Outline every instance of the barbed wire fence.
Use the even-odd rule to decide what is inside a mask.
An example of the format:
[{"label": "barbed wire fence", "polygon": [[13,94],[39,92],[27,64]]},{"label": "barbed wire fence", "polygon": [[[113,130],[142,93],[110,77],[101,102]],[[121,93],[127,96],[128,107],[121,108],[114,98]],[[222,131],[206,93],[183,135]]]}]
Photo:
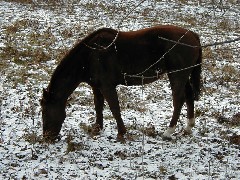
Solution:
[{"label": "barbed wire fence", "polygon": [[[236,38],[232,39],[228,38],[228,40],[222,41],[218,41],[211,43],[207,43],[200,46],[192,46],[192,45],[180,42],[183,37],[191,30],[189,29],[188,29],[185,34],[182,35],[177,41],[158,36],[160,37],[157,38],[173,43],[173,46],[160,57],[156,62],[152,64],[144,70],[143,71],[136,74],[131,74],[123,73],[126,85],[128,84],[126,78],[126,77],[135,78],[141,78],[142,80],[141,91],[141,98],[143,102],[144,100],[143,96],[144,92],[144,85],[143,83],[144,79],[153,78],[157,78],[159,77],[158,72],[156,72],[156,76],[144,76],[143,74],[149,70],[155,65],[165,58],[164,57],[168,54],[173,50],[175,46],[180,45],[189,47],[194,48],[201,48],[214,47],[239,41],[240,41],[240,35]],[[135,8],[139,7],[142,3],[146,1],[147,0],[143,0],[133,8],[130,10],[128,14],[121,19],[117,27],[117,32],[114,38],[110,44],[104,47],[100,45],[96,44],[94,45],[97,45],[97,48],[91,46],[87,44],[84,44],[88,47],[93,50],[105,50],[109,48],[113,45],[114,45],[118,37],[120,31],[120,27],[123,21],[133,12]],[[141,170],[144,172],[144,163],[145,135],[145,125],[144,127],[145,121],[145,116],[146,116],[143,111],[143,115],[142,120],[143,120],[142,125],[143,130],[142,135],[142,148],[140,149],[140,153],[142,158],[141,162],[142,166]],[[197,66],[203,65],[203,63],[200,63],[195,65],[181,69],[179,69],[172,71],[166,73],[170,74],[190,69]],[[217,3],[213,0],[212,1],[214,18],[215,17],[216,17],[215,11],[216,13],[215,3]],[[220,9],[223,10],[223,15],[228,11],[223,9],[224,5],[223,4],[221,0],[220,5]],[[209,162],[208,173],[210,177],[211,175],[211,160],[210,158]],[[130,167],[132,167],[132,162],[130,158]],[[145,178],[144,173],[142,173],[143,177],[143,179]],[[115,44],[115,48],[117,48],[116,46]]]},{"label": "barbed wire fence", "polygon": [[[162,37],[158,37],[158,38],[172,43],[173,44],[171,48],[167,51],[153,64],[148,67],[143,71],[136,74],[129,74],[123,73],[124,78],[126,82],[126,84],[128,84],[126,78],[126,77],[135,78],[139,78],[143,81],[144,79],[160,77],[159,76],[158,72],[156,72],[156,76],[152,77],[144,76],[142,75],[146,72],[159,62],[164,59],[165,55],[171,53],[175,46],[180,45],[187,46],[193,48],[197,48],[202,47],[200,48],[214,47],[239,41],[240,37],[239,37],[232,39],[227,37],[226,40],[220,41],[219,39],[212,43],[208,43],[204,44],[201,46],[192,46],[188,44],[182,43],[181,40],[185,35],[185,34],[176,41]],[[101,46],[100,44],[96,44],[95,43],[96,47],[93,47],[88,44],[84,44],[88,47],[93,50],[105,50],[113,46],[115,46],[115,42],[116,42],[122,25],[123,23],[129,16],[132,13],[146,1],[147,0],[142,0],[136,5],[132,8],[120,19],[118,24],[117,27],[117,32],[111,43],[110,43],[106,46]],[[141,156],[141,167],[140,169],[136,168],[135,162],[130,160],[130,168],[132,168],[136,171],[138,171],[142,173],[143,179],[145,178],[144,171],[145,165],[144,163],[145,145],[146,138],[144,130],[145,130],[145,120],[146,116],[145,112],[142,112],[142,123],[141,121],[143,131],[142,132],[141,149],[139,149],[139,153]],[[212,0],[212,9],[213,17],[216,17],[216,9],[218,8],[223,9],[223,11],[222,15],[224,15],[227,11],[224,7],[223,3],[217,4],[216,0]],[[196,66],[203,65],[204,67],[204,62],[203,64],[199,64],[182,69],[174,70],[176,71],[167,72],[170,73],[168,74],[186,70],[192,68]],[[142,82],[141,89],[140,98],[143,102],[144,100],[144,91],[145,91],[143,83]],[[209,177],[211,174],[211,162],[209,159]],[[134,151],[134,149],[130,146],[130,151]],[[61,38],[62,44],[64,44],[64,42]],[[187,33],[188,33],[190,29],[186,32]],[[145,105],[144,102],[143,105]]]},{"label": "barbed wire fence", "polygon": [[[240,35],[236,38],[231,38],[227,37],[226,40],[216,40],[215,42],[209,43],[204,44],[200,46],[193,46],[189,44],[182,43],[181,40],[185,35],[185,34],[183,36],[176,41],[171,39],[164,38],[159,36],[158,38],[172,43],[174,45],[166,52],[153,64],[148,67],[143,71],[136,74],[131,74],[123,73],[124,79],[125,79],[125,83],[128,84],[126,78],[126,77],[135,78],[139,78],[143,81],[144,79],[160,77],[159,76],[158,72],[156,72],[156,76],[153,77],[143,76],[144,72],[146,72],[159,62],[169,53],[173,50],[175,46],[180,45],[189,47],[194,48],[201,48],[214,47],[223,45],[240,41]],[[143,0],[139,2],[139,3],[129,10],[130,11],[120,19],[118,24],[117,27],[117,32],[115,36],[111,42],[107,46],[103,46],[99,44],[95,44],[96,48],[88,44],[85,44],[87,47],[93,50],[106,50],[113,46],[116,48],[115,43],[117,40],[120,30],[120,28],[124,20],[126,20],[130,14],[134,12],[134,10],[142,5],[146,0]],[[143,129],[142,136],[142,148],[138,150],[140,151],[139,154],[141,154],[141,169],[136,169],[134,163],[130,157],[130,168],[141,171],[144,179],[144,162],[145,140],[145,134]],[[224,16],[228,10],[224,8],[224,5],[222,1],[218,4],[217,5],[217,1],[213,0],[212,1],[212,7],[211,11],[213,14],[213,18],[214,16],[216,20],[216,14],[217,8],[222,10],[222,16]],[[169,74],[174,73],[185,70],[190,69],[197,66],[202,65],[204,66],[204,63],[203,63],[181,69],[180,69],[173,71],[167,73]],[[142,82],[141,89],[141,98],[143,102],[144,100],[144,86]],[[142,124],[142,128],[145,129],[145,115],[143,111]],[[211,163],[209,160],[209,177],[211,174]],[[189,32],[190,29],[189,29],[186,33]],[[216,32],[217,34],[217,29]],[[131,150],[131,145],[130,148]]]},{"label": "barbed wire fence", "polygon": [[[147,71],[156,64],[163,59],[166,54],[171,53],[172,50],[175,46],[180,45],[186,46],[194,48],[198,48],[200,47],[204,48],[213,46],[214,47],[239,41],[240,37],[234,38],[235,39],[227,38],[229,40],[221,41],[217,41],[213,43],[208,43],[204,44],[201,46],[191,46],[191,45],[180,42],[184,35],[177,41],[176,41],[162,37],[157,37],[160,39],[171,42],[173,44],[172,48],[171,48],[153,64],[147,68],[143,71],[136,74],[127,74],[125,73],[123,74],[125,77],[140,78],[143,80],[149,78],[153,78],[151,77],[147,77],[143,76],[143,73]],[[102,47],[99,44],[97,48],[86,45],[90,48],[94,50],[98,50],[107,49],[114,45],[118,37],[120,30],[120,28],[124,20],[127,19],[130,14],[137,8],[141,6],[141,4],[145,2],[147,0],[142,0],[142,1],[132,8],[129,11],[119,22],[117,27],[117,31],[118,31],[116,35],[112,41],[108,46]],[[139,150],[141,155],[142,160],[141,171],[144,172],[144,162],[145,140],[146,142],[144,131],[142,134],[142,148]],[[214,0],[213,0],[211,1],[215,4],[214,5],[213,9],[214,17],[217,17],[215,13],[216,9],[215,7],[220,6],[220,10],[222,7],[223,11],[223,16],[227,11],[227,9],[224,9],[222,1],[221,1],[220,5],[216,5],[216,1]],[[196,65],[189,67],[170,72],[167,73],[173,73],[186,70],[187,69],[192,68],[199,65]],[[144,86],[142,82],[141,91],[142,91],[141,96],[142,101],[144,101],[144,96],[143,98],[144,90]],[[143,120],[142,125],[143,129],[145,128],[144,123],[145,125],[145,115],[143,112]],[[154,77],[159,77],[158,72],[156,72],[156,76]],[[61,38],[62,44],[64,44],[64,42]],[[131,162],[129,163],[134,163],[134,162],[129,161]],[[130,164],[130,168],[132,165]],[[51,26],[50,29],[52,29]],[[204,64],[205,63],[201,64],[204,65]],[[127,80],[126,83],[127,85]]]},{"label": "barbed wire fence", "polygon": [[[183,37],[191,30],[189,28],[177,41],[170,39],[165,38],[160,36],[158,38],[169,42],[174,43],[172,47],[161,56],[156,62],[152,64],[147,68],[143,71],[136,74],[130,74],[132,75],[123,72],[124,78],[127,85],[126,78],[124,77],[141,78],[146,78],[146,79],[150,78],[154,78],[158,77],[158,71],[157,73],[156,71],[157,75],[153,77],[149,77],[143,76],[144,73],[150,69],[155,65],[165,58],[166,55],[170,53],[175,46],[180,45],[189,47],[194,48],[204,48],[214,46],[222,45],[231,43],[235,42],[240,41],[240,36],[237,37],[237,38],[225,40],[226,41],[218,41],[211,43],[207,43],[200,46],[195,46],[188,44],[180,42]],[[115,44],[115,43],[118,37],[120,31],[120,27],[125,19],[135,10],[135,8],[139,7],[142,3],[146,1],[147,0],[142,0],[142,1],[131,9],[130,9],[129,13],[128,13],[122,18],[118,24],[117,28],[117,32],[114,38],[109,45],[105,46],[100,45],[95,43],[95,45],[98,47],[93,47],[85,43],[85,45],[89,48],[93,50],[105,50],[109,48],[114,45],[117,52],[117,48]],[[180,69],[169,72],[167,73],[169,74],[182,71],[201,65],[203,63],[201,63],[199,64],[182,69]],[[215,13],[215,7],[213,4],[213,9],[214,17],[216,16]],[[221,0],[220,6],[222,9],[223,5],[222,1]],[[213,3],[216,3],[214,2],[216,1],[212,0]],[[223,15],[224,15],[226,11],[224,11]]]}]

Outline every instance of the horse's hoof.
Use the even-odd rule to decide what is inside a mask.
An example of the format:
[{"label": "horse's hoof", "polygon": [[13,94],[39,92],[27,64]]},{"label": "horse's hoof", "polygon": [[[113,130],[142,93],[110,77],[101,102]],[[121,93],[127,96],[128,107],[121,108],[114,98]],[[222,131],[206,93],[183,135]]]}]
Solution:
[{"label": "horse's hoof", "polygon": [[91,136],[94,136],[92,137],[99,135],[100,135],[101,128],[99,124],[94,124],[91,129],[90,132]]},{"label": "horse's hoof", "polygon": [[165,141],[171,141],[172,139],[172,137],[170,136],[164,136],[161,138]]},{"label": "horse's hoof", "polygon": [[125,138],[123,134],[118,134],[117,136],[117,140],[118,142],[125,143],[126,142]]},{"label": "horse's hoof", "polygon": [[168,127],[168,128],[163,134],[163,135],[162,139],[166,141],[171,141],[172,140],[172,136],[171,135],[175,132],[176,126],[172,126],[174,127]]},{"label": "horse's hoof", "polygon": [[53,143],[57,142],[61,140],[61,136],[59,135],[51,136],[53,135],[49,136],[51,135],[44,135],[43,138],[44,142],[49,143]]},{"label": "horse's hoof", "polygon": [[184,135],[188,135],[192,134],[192,130],[184,129],[183,134]]}]

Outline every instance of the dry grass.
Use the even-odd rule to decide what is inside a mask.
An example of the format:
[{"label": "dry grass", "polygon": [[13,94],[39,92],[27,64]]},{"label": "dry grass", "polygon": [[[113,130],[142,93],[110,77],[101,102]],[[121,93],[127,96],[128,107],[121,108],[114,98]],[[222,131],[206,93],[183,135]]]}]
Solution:
[{"label": "dry grass", "polygon": [[[74,24],[70,27],[66,27],[66,22],[58,21],[59,25],[54,24],[46,29],[47,24],[40,19],[22,18],[10,24],[1,25],[1,32],[4,38],[4,47],[0,49],[0,72],[6,73],[6,78],[10,85],[14,88],[24,85],[28,86],[28,90],[36,86],[36,84],[47,84],[55,66],[62,58],[72,45],[87,34],[103,24],[93,25],[95,19],[100,18],[93,14],[89,22],[81,21],[78,24]],[[236,84],[239,80],[239,70],[234,64],[238,60],[239,54],[236,43],[225,46],[223,51],[223,46],[204,48],[203,55],[203,72],[205,85],[212,84],[211,86],[204,87],[203,91],[205,97],[210,97],[218,93],[221,93],[219,87],[226,87],[232,93],[238,93],[239,89],[236,89]],[[202,40],[215,38],[217,34],[227,36],[228,32],[239,33],[239,24],[235,23],[232,19],[217,17],[222,20],[216,20],[210,12],[192,17],[176,12],[162,10],[153,15],[150,13],[156,10],[149,7],[136,14],[131,15],[128,20],[136,20],[147,22],[146,26],[151,25],[176,22],[179,25],[196,29],[201,36]],[[35,123],[33,117],[39,117],[39,104],[37,98],[38,90],[31,90],[33,91],[24,98],[32,99],[28,108],[22,109],[21,104],[14,107],[11,111],[21,114],[20,118],[24,118],[32,122],[32,126],[27,125],[25,132],[21,138],[30,143],[33,148],[39,144],[45,144],[40,133],[42,128],[41,120]],[[62,1],[41,1],[37,4],[30,0],[11,0],[11,2],[21,3],[30,7],[34,11],[38,8],[48,9],[59,15],[65,11],[71,16],[77,17],[74,11],[74,3],[68,3],[67,5]],[[195,114],[197,118],[206,117],[208,115],[215,118],[216,122],[227,128],[240,126],[239,113],[237,113],[231,117],[226,118],[224,112],[216,110],[211,110],[212,106],[205,104],[204,108],[197,108]],[[148,109],[143,101],[142,97],[136,97],[130,93],[128,88],[124,87],[119,87],[119,97],[122,110],[131,110],[141,113],[147,113]],[[145,127],[139,126],[136,119],[127,126],[128,131],[127,140],[132,141],[139,140],[143,134],[149,137],[154,138],[160,135],[155,125],[150,123]],[[92,12],[98,8],[116,21],[120,20],[119,14],[125,14],[131,8],[123,5],[118,7],[111,5],[107,6],[103,4],[92,2],[84,4],[86,9]],[[79,104],[79,106],[93,107],[93,95],[87,96],[83,92],[77,91],[70,97],[68,107],[72,104]],[[65,150],[66,154],[71,154],[71,152],[80,152],[88,148],[82,143],[76,142],[72,133],[67,134],[66,143],[67,145]],[[124,160],[130,157],[140,157],[140,154],[130,154],[124,150],[119,150],[108,156],[110,162],[117,158]],[[235,144],[239,145],[239,136],[235,135],[229,136],[225,130],[215,130],[223,133],[222,134],[223,139],[228,140],[230,144]],[[202,119],[202,124],[197,131],[204,138],[210,130],[207,126],[207,119]],[[89,122],[79,124],[81,129],[86,136],[92,137],[91,127]],[[160,102],[167,97],[159,96],[154,92],[149,92],[146,101],[153,100]],[[201,1],[194,1],[193,4],[199,3],[202,7],[212,7],[212,1],[207,2]],[[169,168],[161,164],[158,169],[162,175],[168,174]],[[42,70],[49,75],[39,74],[32,74],[28,70]],[[43,169],[36,173],[36,178],[42,174],[47,174],[48,170]],[[185,0],[179,1],[179,12],[181,5],[192,3]],[[230,5],[234,6],[236,1],[229,1],[225,6]],[[219,154],[216,158],[220,160],[224,159],[224,155]],[[54,59],[55,60],[53,65],[46,64]],[[106,115],[104,120],[112,118],[112,116]],[[89,27],[83,27],[82,24],[89,24]],[[0,143],[4,141],[0,134]],[[32,159],[36,158],[33,150]],[[60,161],[65,162],[64,156]],[[95,118],[89,120],[94,123]],[[5,125],[1,122],[0,122],[0,127]],[[25,158],[20,155],[16,155],[20,158]],[[89,88],[86,84],[81,86]],[[172,18],[167,22],[168,17]],[[70,128],[70,132],[75,130]],[[156,3],[162,1],[156,0]],[[208,30],[204,29],[208,26]]]}]

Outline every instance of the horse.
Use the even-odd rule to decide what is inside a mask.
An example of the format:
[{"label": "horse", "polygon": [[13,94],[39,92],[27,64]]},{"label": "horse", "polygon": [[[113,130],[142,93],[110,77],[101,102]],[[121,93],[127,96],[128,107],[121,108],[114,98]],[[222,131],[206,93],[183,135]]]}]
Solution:
[{"label": "horse", "polygon": [[191,31],[177,26],[169,25],[161,25],[133,31],[125,32],[108,28],[102,28],[93,32],[76,44],[63,58],[53,73],[49,84],[46,89],[43,89],[43,93],[41,101],[43,130],[43,137],[47,139],[55,140],[59,138],[59,134],[66,115],[65,109],[68,98],[81,82],[85,82],[91,86],[93,91],[96,116],[95,126],[99,127],[97,131],[103,130],[103,114],[104,100],[106,100],[115,119],[116,119],[118,131],[117,138],[123,138],[126,132],[126,128],[122,119],[116,87],[120,85],[132,86],[146,84],[153,82],[159,79],[161,74],[167,73],[172,92],[173,106],[173,114],[169,125],[163,134],[163,139],[171,139],[172,135],[175,131],[182,107],[185,101],[187,108],[187,123],[185,131],[190,133],[195,124],[194,111],[194,101],[199,99],[201,87],[201,74],[202,52],[199,36],[195,33]]}]

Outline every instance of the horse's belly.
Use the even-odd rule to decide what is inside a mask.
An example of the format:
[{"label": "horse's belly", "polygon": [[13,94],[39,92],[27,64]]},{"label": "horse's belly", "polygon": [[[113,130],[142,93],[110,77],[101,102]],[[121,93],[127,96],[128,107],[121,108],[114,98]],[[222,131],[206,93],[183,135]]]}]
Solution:
[{"label": "horse's belly", "polygon": [[161,78],[160,77],[159,75],[158,77],[156,73],[154,76],[145,76],[129,75],[125,75],[124,79],[124,83],[123,85],[131,86],[138,85],[142,85],[151,83]]}]

